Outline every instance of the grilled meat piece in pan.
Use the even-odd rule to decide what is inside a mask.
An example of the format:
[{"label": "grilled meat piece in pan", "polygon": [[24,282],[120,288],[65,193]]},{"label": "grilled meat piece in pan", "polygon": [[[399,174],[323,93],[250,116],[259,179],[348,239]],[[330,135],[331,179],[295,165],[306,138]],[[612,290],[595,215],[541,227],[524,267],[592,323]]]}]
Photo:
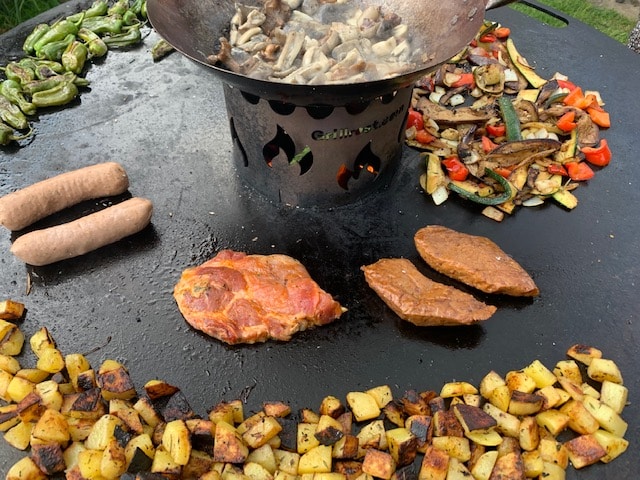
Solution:
[{"label": "grilled meat piece in pan", "polygon": [[416,247],[420,255],[432,268],[441,273],[486,293],[503,294],[514,296],[539,296],[539,290],[530,275],[514,260],[489,238],[462,233],[439,225],[430,225],[417,231],[414,237]]},{"label": "grilled meat piece in pan", "polygon": [[485,320],[492,316],[497,308],[479,301],[472,296],[456,288],[433,281],[421,274],[409,260],[400,258],[394,259],[382,259],[370,265],[362,267],[367,283],[398,316],[418,326],[443,326],[466,325]]},{"label": "grilled meat piece in pan", "polygon": [[183,316],[191,326],[211,336],[229,344],[262,342],[271,339],[287,341],[298,331],[332,322],[341,316],[345,310],[311,278],[305,267],[298,261],[286,255],[249,255],[229,250],[223,250],[210,260],[199,266],[186,269],[174,289],[174,297]]}]

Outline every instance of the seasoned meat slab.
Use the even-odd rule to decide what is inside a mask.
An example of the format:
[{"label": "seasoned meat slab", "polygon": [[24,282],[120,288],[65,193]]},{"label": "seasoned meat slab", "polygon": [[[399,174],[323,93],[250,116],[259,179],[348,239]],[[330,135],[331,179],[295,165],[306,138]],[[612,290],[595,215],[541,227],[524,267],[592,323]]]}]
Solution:
[{"label": "seasoned meat slab", "polygon": [[486,237],[476,236],[459,232],[442,226],[430,225],[417,231],[414,237],[416,247],[421,257],[434,269],[441,273],[487,293],[503,294],[515,296],[539,296],[539,290],[530,275],[514,260],[492,241]]},{"label": "seasoned meat slab", "polygon": [[297,332],[316,326],[327,324],[339,318],[344,309],[312,279],[303,265],[298,261],[286,255],[249,255],[229,250],[223,250],[210,260],[199,266],[186,269],[174,289],[174,297],[183,316],[189,324],[211,336],[229,344],[262,342],[271,339],[287,341]]},{"label": "seasoned meat slab", "polygon": [[496,312],[496,307],[485,304],[472,296],[453,287],[433,281],[421,274],[409,260],[398,258],[396,259],[382,259],[370,265],[362,267],[367,283],[398,316],[418,326],[443,326],[466,325],[485,320],[492,316]]}]

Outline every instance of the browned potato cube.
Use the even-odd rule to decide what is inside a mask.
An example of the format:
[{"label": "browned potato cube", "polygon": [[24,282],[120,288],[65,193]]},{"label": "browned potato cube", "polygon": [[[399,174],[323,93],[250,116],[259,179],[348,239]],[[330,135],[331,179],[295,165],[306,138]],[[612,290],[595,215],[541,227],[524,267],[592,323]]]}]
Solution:
[{"label": "browned potato cube", "polygon": [[575,400],[571,400],[561,407],[559,410],[570,418],[568,425],[571,429],[580,434],[587,434],[595,432],[599,427],[599,423],[593,416],[585,406],[583,402]]},{"label": "browned potato cube", "polygon": [[10,300],[5,300],[0,302],[0,319],[13,321],[18,320],[23,316],[25,308],[24,304],[16,301]]},{"label": "browned potato cube", "polygon": [[417,454],[418,442],[418,438],[414,436],[408,428],[400,427],[386,431],[387,444],[389,452],[397,465],[402,466],[412,463]]},{"label": "browned potato cube", "polygon": [[389,453],[372,448],[367,450],[362,466],[362,471],[372,476],[385,480],[389,480],[392,476],[396,467],[395,461]]},{"label": "browned potato cube", "polygon": [[564,445],[568,452],[569,459],[575,468],[579,469],[597,462],[606,455],[606,450],[601,446],[593,435],[582,435],[568,441]]},{"label": "browned potato cube", "polygon": [[450,410],[444,410],[433,413],[433,436],[457,436],[462,437],[464,434],[464,429],[456,417],[454,412]]},{"label": "browned potato cube", "polygon": [[445,451],[438,449],[433,446],[429,446],[425,452],[418,475],[418,480],[446,480],[450,460],[450,456]]},{"label": "browned potato cube", "polygon": [[30,457],[24,457],[14,464],[9,470],[6,475],[5,480],[47,480],[47,475],[40,470],[40,469]]},{"label": "browned potato cube", "polygon": [[108,401],[114,398],[129,400],[134,398],[137,394],[132,379],[123,365],[111,365],[107,366],[103,363],[98,372],[96,380],[98,385],[101,389],[103,398]]},{"label": "browned potato cube", "polygon": [[465,404],[458,404],[452,407],[453,412],[467,434],[470,432],[484,431],[491,429],[497,425],[496,419],[480,408]]},{"label": "browned potato cube", "polygon": [[322,401],[319,410],[320,415],[327,415],[336,418],[345,412],[345,407],[341,401],[341,400],[334,396],[329,395],[325,397]]},{"label": "browned potato cube", "polygon": [[339,421],[328,415],[321,415],[314,435],[321,445],[333,445],[344,436],[343,427]]},{"label": "browned potato cube", "polygon": [[577,344],[570,347],[566,352],[568,356],[588,366],[594,358],[602,358],[602,352],[598,349],[594,347],[589,346],[580,344]]},{"label": "browned potato cube", "polygon": [[358,437],[350,434],[346,434],[336,442],[333,445],[332,457],[340,459],[354,459],[358,456],[359,450],[359,442]]},{"label": "browned potato cube", "polygon": [[213,457],[216,462],[243,463],[247,457],[249,453],[248,447],[244,443],[240,435],[233,426],[223,421],[219,421],[216,425]]},{"label": "browned potato cube", "polygon": [[263,410],[267,416],[279,418],[285,417],[291,413],[291,409],[289,405],[288,405],[283,402],[275,401],[270,402],[265,402],[263,405]]},{"label": "browned potato cube", "polygon": [[518,416],[532,415],[538,413],[541,409],[543,401],[542,397],[534,393],[529,393],[518,391],[512,391],[511,398],[508,409],[508,413]]},{"label": "browned potato cube", "polygon": [[432,417],[424,415],[414,415],[407,418],[406,422],[406,426],[417,440],[417,450],[422,453],[424,453],[432,437]]}]

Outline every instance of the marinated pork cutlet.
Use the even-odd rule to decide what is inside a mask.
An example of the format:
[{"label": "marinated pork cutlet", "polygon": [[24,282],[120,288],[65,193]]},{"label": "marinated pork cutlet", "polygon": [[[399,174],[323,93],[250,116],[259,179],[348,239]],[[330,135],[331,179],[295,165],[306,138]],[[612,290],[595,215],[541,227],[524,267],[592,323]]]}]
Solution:
[{"label": "marinated pork cutlet", "polygon": [[414,237],[416,247],[420,255],[428,265],[437,271],[454,279],[487,293],[500,294],[515,296],[539,296],[539,290],[530,275],[514,260],[489,238],[462,233],[439,225],[430,225],[417,231]]},{"label": "marinated pork cutlet", "polygon": [[249,255],[229,250],[223,250],[210,260],[199,266],[186,269],[174,289],[174,297],[183,316],[191,326],[211,336],[229,344],[264,342],[269,339],[287,341],[298,331],[333,322],[345,311],[337,301],[319,287],[300,262],[286,255]]},{"label": "marinated pork cutlet", "polygon": [[367,283],[380,297],[400,318],[419,326],[446,326],[467,325],[488,319],[494,314],[497,308],[476,300],[473,296],[453,287],[433,281],[421,274],[413,264],[407,259],[399,258],[395,259],[382,259],[370,265],[362,267]]}]

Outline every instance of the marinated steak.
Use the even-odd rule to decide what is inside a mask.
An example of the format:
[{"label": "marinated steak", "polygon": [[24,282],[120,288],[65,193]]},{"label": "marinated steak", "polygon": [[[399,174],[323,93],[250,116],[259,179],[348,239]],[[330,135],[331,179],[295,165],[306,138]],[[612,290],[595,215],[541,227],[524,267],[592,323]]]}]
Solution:
[{"label": "marinated steak", "polygon": [[441,273],[484,292],[489,293],[517,296],[539,296],[539,289],[526,271],[497,245],[488,238],[458,232],[442,226],[432,225],[418,230],[414,237],[416,247],[420,255],[432,268]]},{"label": "marinated steak", "polygon": [[183,316],[191,326],[211,336],[229,344],[262,342],[271,339],[287,341],[297,332],[316,326],[327,324],[339,318],[344,309],[312,279],[303,265],[298,261],[286,255],[249,255],[229,250],[223,250],[210,260],[199,266],[186,269],[174,289],[174,297]]},{"label": "marinated steak", "polygon": [[419,326],[443,326],[466,325],[485,320],[492,316],[496,308],[477,300],[472,296],[453,287],[433,281],[421,274],[409,260],[398,258],[396,259],[382,259],[370,265],[362,267],[367,283],[396,314],[401,318]]}]

